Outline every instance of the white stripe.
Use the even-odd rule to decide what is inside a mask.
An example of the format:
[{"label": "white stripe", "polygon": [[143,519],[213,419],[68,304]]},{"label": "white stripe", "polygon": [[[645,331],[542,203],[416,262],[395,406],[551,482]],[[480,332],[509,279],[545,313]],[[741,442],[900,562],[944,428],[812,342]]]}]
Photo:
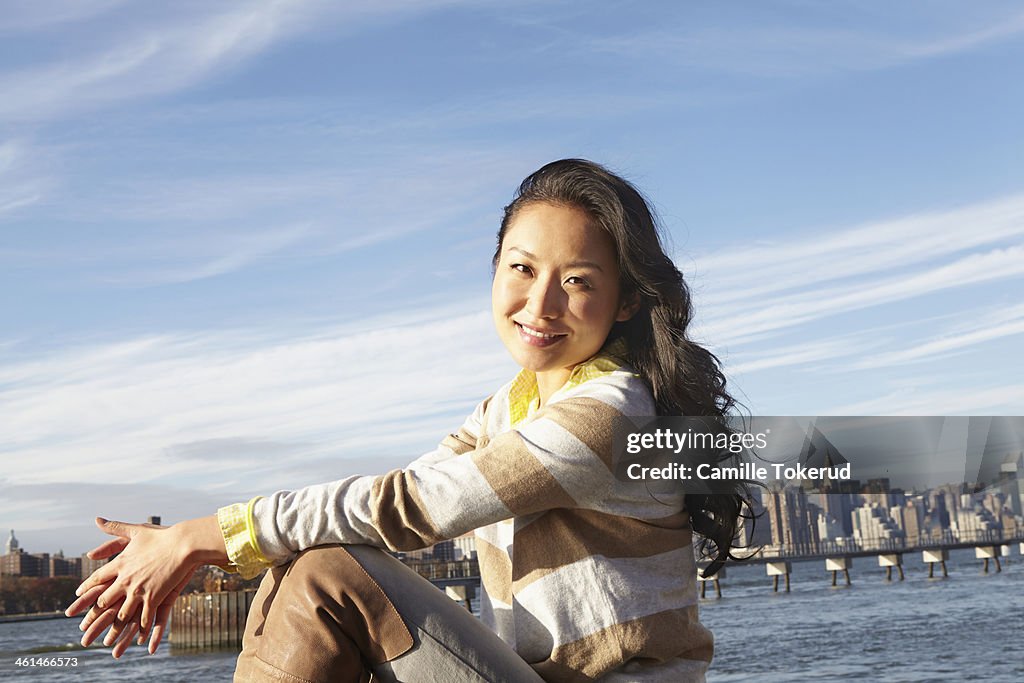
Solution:
[{"label": "white stripe", "polygon": [[618,370],[611,374],[590,380],[567,390],[562,394],[558,394],[552,399],[561,400],[581,396],[603,402],[627,417],[651,417],[657,414],[652,394],[643,380],[629,372]]},{"label": "white stripe", "polygon": [[594,453],[574,435],[552,419],[540,419],[524,425],[519,432],[526,447],[547,471],[580,506],[590,507],[605,497],[614,482],[614,476]]},{"label": "white stripe", "polygon": [[[541,633],[526,633],[521,625],[527,621],[517,616],[517,635],[521,648],[525,645],[539,645],[537,638],[544,640],[548,648],[572,642],[608,627],[660,612],[697,605],[696,572],[692,544],[682,548],[646,558],[611,558],[592,556],[563,567],[533,582],[516,593],[517,607],[529,612]],[[558,637],[558,642],[551,643],[552,636]]]},{"label": "white stripe", "polygon": [[421,499],[428,514],[441,535],[450,538],[471,530],[485,520],[489,521],[512,517],[512,512],[502,503],[480,471],[472,461],[472,451],[433,465],[410,467],[407,471],[411,472]]}]

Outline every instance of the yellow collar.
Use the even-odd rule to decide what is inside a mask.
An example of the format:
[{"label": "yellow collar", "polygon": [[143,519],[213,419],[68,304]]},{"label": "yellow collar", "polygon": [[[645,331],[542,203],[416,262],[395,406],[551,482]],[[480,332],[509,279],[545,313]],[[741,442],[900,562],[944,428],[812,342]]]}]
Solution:
[{"label": "yellow collar", "polygon": [[[587,381],[612,373],[624,364],[628,349],[624,339],[620,338],[608,344],[594,356],[574,367],[567,381],[559,390],[560,391],[575,387]],[[516,425],[535,411],[539,406],[539,391],[534,372],[524,369],[517,374],[509,390],[509,413],[511,425]]]}]

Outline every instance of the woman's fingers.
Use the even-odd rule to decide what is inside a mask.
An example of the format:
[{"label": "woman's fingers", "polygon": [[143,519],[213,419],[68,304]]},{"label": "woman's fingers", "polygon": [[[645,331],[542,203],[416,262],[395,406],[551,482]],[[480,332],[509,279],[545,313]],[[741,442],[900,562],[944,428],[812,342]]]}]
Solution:
[{"label": "woman's fingers", "polygon": [[130,539],[141,525],[109,520],[101,517],[95,517],[95,524],[105,533],[112,535]]},{"label": "woman's fingers", "polygon": [[141,591],[135,590],[127,593],[118,614],[119,621],[127,621],[135,615],[144,605],[145,597]]},{"label": "woman's fingers", "polygon": [[89,625],[85,630],[81,641],[82,647],[87,647],[93,643],[100,634],[115,622],[117,609],[108,609],[102,611]]},{"label": "woman's fingers", "polygon": [[132,622],[127,627],[116,642],[112,650],[112,657],[118,660],[126,650],[132,643],[139,630],[138,622]]},{"label": "woman's fingers", "polygon": [[93,605],[100,594],[106,589],[106,585],[99,585],[91,589],[75,600],[65,611],[66,616],[71,617],[75,616]]},{"label": "woman's fingers", "polygon": [[142,609],[140,623],[142,634],[144,637],[153,626],[154,618],[154,612],[158,612],[158,608],[154,609],[154,605],[151,601],[147,600],[142,604]]},{"label": "woman's fingers", "polygon": [[148,649],[150,654],[155,654],[159,646],[165,632],[167,623],[174,603],[168,604],[165,603],[158,608],[156,618],[156,622],[152,630],[150,637]]},{"label": "woman's fingers", "polygon": [[106,647],[110,647],[114,645],[123,632],[125,632],[129,625],[129,623],[117,617],[115,617],[114,621],[103,640],[103,645]]},{"label": "woman's fingers", "polygon": [[125,599],[125,592],[122,586],[115,582],[108,587],[97,599],[96,606],[101,609],[115,608],[115,606],[120,604]]},{"label": "woman's fingers", "polygon": [[105,542],[92,550],[88,551],[87,556],[94,560],[105,559],[124,550],[127,546],[130,540],[129,538],[119,537]]},{"label": "woman's fingers", "polygon": [[107,610],[99,608],[94,604],[89,610],[83,618],[79,626],[79,629],[84,632],[89,628],[89,626]]},{"label": "woman's fingers", "polygon": [[[192,567],[184,576],[179,583],[164,599],[156,608],[152,621],[148,620],[153,606],[148,603],[144,606],[143,615],[139,637],[141,645],[148,636],[150,640],[149,653],[155,654],[166,628],[167,623],[176,600],[187,585],[195,571],[196,567]],[[153,628],[150,634],[149,628]]]},{"label": "woman's fingers", "polygon": [[78,586],[75,592],[77,596],[81,596],[96,586],[102,584],[112,584],[117,577],[118,571],[117,566],[117,560],[106,564],[96,570],[84,581]]}]

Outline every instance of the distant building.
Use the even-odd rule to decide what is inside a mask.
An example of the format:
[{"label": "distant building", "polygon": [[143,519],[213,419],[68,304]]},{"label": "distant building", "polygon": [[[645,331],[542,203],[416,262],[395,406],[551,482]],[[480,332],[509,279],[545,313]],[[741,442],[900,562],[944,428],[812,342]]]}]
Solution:
[{"label": "distant building", "polygon": [[81,576],[81,558],[65,558],[63,550],[59,550],[54,556],[50,557],[49,576],[54,577],[70,576],[77,578]]},{"label": "distant building", "polygon": [[456,558],[455,545],[452,540],[445,540],[434,545],[431,549],[432,559],[436,561],[454,561]]},{"label": "distant building", "polygon": [[20,545],[18,541],[15,536],[15,533],[13,529],[10,530],[10,535],[5,545],[5,555],[13,554],[19,550]]},{"label": "distant building", "polygon": [[867,547],[880,545],[884,542],[903,537],[903,530],[899,528],[889,514],[893,508],[887,509],[874,502],[873,504],[856,508],[852,513],[853,534],[855,539],[859,541]]},{"label": "distant building", "polygon": [[455,559],[472,559],[477,557],[477,551],[475,541],[475,535],[473,531],[453,539],[453,541],[456,551],[456,555]]},{"label": "distant building", "polygon": [[997,487],[1006,495],[1006,504],[1014,514],[1019,517],[1024,516],[1024,451],[1007,455],[1000,467],[999,477]]},{"label": "distant building", "polygon": [[37,577],[43,578],[50,576],[50,557],[48,553],[40,555],[33,555],[26,552],[22,549],[18,549],[14,552],[9,553],[0,558],[0,574],[12,576]]},{"label": "distant building", "polygon": [[79,574],[82,579],[88,578],[91,574],[109,561],[108,559],[96,560],[88,558],[84,553],[78,560],[79,562]]},{"label": "distant building", "polygon": [[905,537],[909,543],[916,544],[927,538],[926,527],[926,511],[924,498],[917,496],[906,500],[899,516],[895,521],[902,527]]},{"label": "distant building", "polygon": [[819,538],[817,520],[820,508],[808,502],[805,492],[802,488],[795,486],[788,486],[781,489],[770,490],[764,497],[763,501],[772,532],[772,544],[792,552],[811,552],[817,550]]}]

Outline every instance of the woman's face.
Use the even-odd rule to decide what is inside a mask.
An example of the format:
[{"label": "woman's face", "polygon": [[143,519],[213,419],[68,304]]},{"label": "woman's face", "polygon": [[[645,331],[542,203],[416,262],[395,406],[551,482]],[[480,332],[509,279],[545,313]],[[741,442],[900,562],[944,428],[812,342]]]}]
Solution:
[{"label": "woman's face", "polygon": [[579,208],[538,202],[520,207],[505,233],[492,287],[492,309],[495,325],[504,344],[519,365],[538,374],[551,373],[552,379],[565,375],[557,385],[563,384],[574,366],[596,354],[602,347],[614,322],[629,319],[632,311],[620,301],[619,270],[612,240],[601,228],[591,225],[587,214]]}]

